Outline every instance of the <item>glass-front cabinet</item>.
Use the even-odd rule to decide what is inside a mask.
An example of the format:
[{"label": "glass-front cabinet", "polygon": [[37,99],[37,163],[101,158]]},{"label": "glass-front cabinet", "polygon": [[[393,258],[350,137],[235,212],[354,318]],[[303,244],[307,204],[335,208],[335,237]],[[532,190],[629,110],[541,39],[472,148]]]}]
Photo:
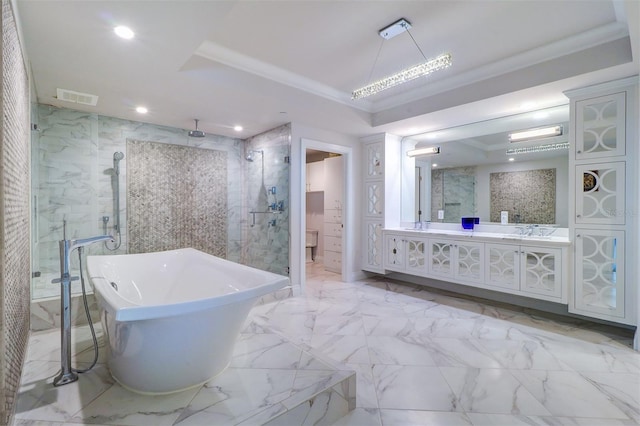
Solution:
[{"label": "glass-front cabinet", "polygon": [[562,254],[560,249],[540,247],[534,247],[498,244],[486,244],[487,261],[486,276],[486,282],[487,286],[508,290],[517,291],[550,301],[561,301],[563,297],[562,276]]},{"label": "glass-front cabinet", "polygon": [[599,313],[598,317],[608,319],[612,317],[625,318],[625,313],[625,263],[625,235],[624,231],[584,229],[576,229],[575,247],[576,283],[574,298],[575,311],[592,316]]},{"label": "glass-front cabinet", "polygon": [[626,96],[625,92],[581,100],[575,103],[576,113],[576,160],[582,160],[625,155],[625,104]]},{"label": "glass-front cabinet", "polygon": [[569,136],[574,143],[569,158],[570,167],[573,171],[574,203],[569,206],[576,209],[570,216],[569,229],[572,236],[574,257],[573,284],[569,300],[569,312],[625,324],[636,325],[638,264],[629,248],[638,246],[638,232],[640,220],[636,211],[638,200],[637,195],[638,121],[637,76],[564,93],[571,99],[571,114],[574,133]]},{"label": "glass-front cabinet", "polygon": [[466,242],[455,240],[444,240],[430,239],[428,244],[429,250],[429,272],[431,275],[438,276],[445,278],[450,277],[466,282],[475,282],[480,283],[484,281],[484,243]]},{"label": "glass-front cabinet", "polygon": [[611,163],[581,164],[575,166],[576,176],[576,214],[575,223],[580,224],[601,224],[624,225],[625,221],[625,162],[613,162]]}]

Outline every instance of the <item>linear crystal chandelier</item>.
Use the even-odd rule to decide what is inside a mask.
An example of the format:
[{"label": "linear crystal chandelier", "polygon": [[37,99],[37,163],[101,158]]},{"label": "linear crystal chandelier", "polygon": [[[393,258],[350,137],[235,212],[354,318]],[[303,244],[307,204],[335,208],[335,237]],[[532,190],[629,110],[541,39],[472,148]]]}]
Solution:
[{"label": "linear crystal chandelier", "polygon": [[380,30],[379,35],[386,40],[391,38],[406,31],[411,37],[416,47],[426,61],[404,69],[392,75],[383,78],[367,85],[352,92],[352,99],[355,100],[376,94],[382,91],[410,81],[420,77],[428,75],[435,71],[447,68],[452,65],[452,59],[451,54],[447,53],[442,54],[435,58],[428,60],[409,31],[411,24],[403,18]]}]

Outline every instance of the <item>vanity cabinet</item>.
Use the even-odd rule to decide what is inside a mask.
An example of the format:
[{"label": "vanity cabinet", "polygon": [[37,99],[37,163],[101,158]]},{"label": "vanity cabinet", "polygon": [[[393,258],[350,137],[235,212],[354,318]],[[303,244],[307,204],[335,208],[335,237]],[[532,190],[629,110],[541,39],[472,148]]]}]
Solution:
[{"label": "vanity cabinet", "polygon": [[562,249],[498,244],[486,244],[486,285],[490,287],[496,287],[525,295],[552,301],[566,303],[563,290]]},{"label": "vanity cabinet", "polygon": [[569,228],[574,244],[573,284],[570,288],[569,301],[569,312],[629,325],[637,325],[637,290],[638,263],[630,248],[637,247],[640,218],[635,212],[638,207],[637,185],[638,151],[638,76],[566,92],[570,100],[571,126],[574,131],[569,133],[569,140],[572,147],[569,154],[570,186],[575,197],[569,207]]},{"label": "vanity cabinet", "polygon": [[525,244],[506,244],[499,242],[501,238],[483,238],[479,241],[471,241],[457,237],[450,238],[425,234],[413,231],[397,231],[389,230],[384,232],[384,268],[388,271],[398,272],[446,281],[560,303],[567,304],[567,275],[566,271],[568,243],[564,246],[550,247],[541,242]]},{"label": "vanity cabinet", "polygon": [[461,281],[475,283],[482,283],[484,280],[484,243],[470,242],[457,240],[433,239],[428,239],[429,255],[429,271],[430,275],[446,278],[453,278]]},{"label": "vanity cabinet", "polygon": [[427,271],[427,240],[424,238],[392,234],[387,234],[384,241],[385,253],[385,258],[384,263],[385,269],[390,270],[418,275],[424,275]]}]

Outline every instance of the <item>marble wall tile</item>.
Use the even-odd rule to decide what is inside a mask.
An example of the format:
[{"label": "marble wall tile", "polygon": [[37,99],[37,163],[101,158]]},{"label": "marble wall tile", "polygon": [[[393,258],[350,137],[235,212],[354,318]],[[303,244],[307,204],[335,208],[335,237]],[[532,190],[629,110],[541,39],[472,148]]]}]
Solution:
[{"label": "marble wall tile", "polygon": [[[34,219],[34,248],[35,262],[42,276],[32,279],[33,299],[55,296],[59,293],[59,285],[51,285],[51,280],[59,275],[58,241],[63,237],[63,220],[67,221],[67,238],[81,238],[104,233],[102,217],[108,216],[107,233],[114,234],[113,153],[119,151],[125,154],[120,166],[121,247],[113,252],[102,245],[88,246],[87,254],[127,253],[128,241],[127,175],[130,157],[126,144],[127,139],[152,141],[169,145],[206,149],[226,154],[227,185],[226,218],[227,259],[238,262],[243,261],[243,248],[247,247],[245,231],[246,222],[245,183],[246,163],[245,156],[245,142],[239,139],[209,134],[203,139],[188,138],[186,130],[126,120],[38,104],[36,109],[39,132],[34,138],[33,161],[37,161],[35,204],[38,213]],[[287,126],[275,133],[282,133],[287,142]],[[78,270],[77,260],[72,259],[72,269]],[[288,185],[284,185],[281,194],[288,194]],[[74,294],[79,288],[74,285]],[[261,137],[259,143],[266,143]]]},{"label": "marble wall tile", "polygon": [[[262,154],[255,154],[253,162],[245,161],[245,195],[243,209],[244,224],[243,231],[242,263],[261,269],[287,276],[289,269],[289,241],[290,237],[289,222],[290,209],[289,202],[289,165],[291,130],[290,125],[285,125],[246,140],[245,155],[250,151],[262,151]],[[271,204],[283,202],[283,210],[273,212]]]}]

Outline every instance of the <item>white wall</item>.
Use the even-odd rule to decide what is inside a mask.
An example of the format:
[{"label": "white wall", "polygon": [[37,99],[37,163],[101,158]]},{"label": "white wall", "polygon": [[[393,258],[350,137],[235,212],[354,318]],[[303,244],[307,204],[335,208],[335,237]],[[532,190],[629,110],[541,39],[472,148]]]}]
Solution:
[{"label": "white wall", "polygon": [[477,166],[476,173],[476,187],[477,209],[481,222],[488,222],[490,215],[490,186],[489,181],[491,173],[500,172],[508,172],[556,168],[556,223],[561,227],[568,227],[568,209],[569,205],[568,180],[568,156],[562,156],[544,160],[524,162],[517,161],[505,164],[497,164],[485,166]]},{"label": "white wall", "polygon": [[[305,172],[305,153],[306,145],[303,149],[303,139],[349,148],[351,152],[347,159],[350,175],[345,175],[345,207],[348,211],[345,217],[344,242],[343,250],[346,254],[347,260],[344,267],[344,279],[351,281],[364,276],[361,269],[362,231],[362,226],[360,218],[362,214],[362,173],[361,168],[362,158],[362,150],[357,137],[342,134],[327,130],[310,127],[299,123],[291,123],[291,139],[291,228],[290,248],[291,258],[291,282],[294,287],[304,285],[303,267],[304,263],[304,237],[306,217],[304,206],[306,200],[303,199],[305,192],[303,176]],[[349,192],[353,198],[347,200]]]}]

